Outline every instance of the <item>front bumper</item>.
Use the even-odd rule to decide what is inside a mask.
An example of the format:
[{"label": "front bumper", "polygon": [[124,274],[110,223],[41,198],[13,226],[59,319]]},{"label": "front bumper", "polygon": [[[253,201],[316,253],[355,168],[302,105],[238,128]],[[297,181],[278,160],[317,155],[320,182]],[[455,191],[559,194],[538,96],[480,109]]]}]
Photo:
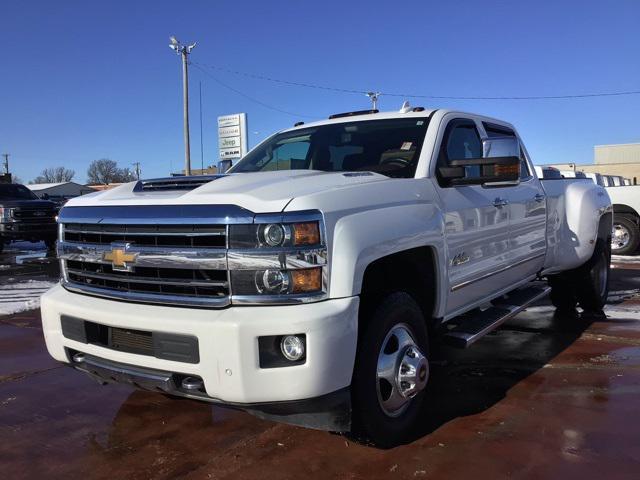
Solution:
[{"label": "front bumper", "polygon": [[[114,301],[69,292],[59,285],[44,294],[41,302],[43,329],[48,351],[58,361],[69,363],[68,351],[72,350],[110,361],[142,368],[198,376],[203,380],[205,392],[210,401],[250,407],[254,404],[304,400],[322,396],[341,390],[350,385],[356,352],[358,297],[352,297],[292,306],[259,306],[233,307],[219,310],[155,306]],[[186,363],[119,351],[93,344],[87,344],[64,337],[61,326],[61,314],[113,327],[195,336],[199,341],[199,363]],[[307,355],[305,364],[278,368],[259,368],[258,336],[305,333],[307,341]]]}]

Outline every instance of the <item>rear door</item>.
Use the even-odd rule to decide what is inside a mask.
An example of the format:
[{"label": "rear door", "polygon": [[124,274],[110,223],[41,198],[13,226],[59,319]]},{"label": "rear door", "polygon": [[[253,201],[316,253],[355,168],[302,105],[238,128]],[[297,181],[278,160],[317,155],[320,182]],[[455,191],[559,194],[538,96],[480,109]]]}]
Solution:
[{"label": "rear door", "polygon": [[[538,178],[534,174],[521,142],[521,165],[520,182],[518,186],[505,188],[504,193],[508,199],[510,219],[509,234],[509,265],[513,270],[512,274],[514,282],[536,274],[544,266],[544,257],[546,253],[546,204],[545,193]],[[510,136],[516,136],[515,132],[510,128],[500,125],[483,122],[485,133],[488,138]]]},{"label": "rear door", "polygon": [[[439,135],[439,143],[435,177],[438,183],[445,217],[445,242],[448,253],[448,263],[447,267],[449,286],[447,298],[447,315],[455,314],[467,306],[488,298],[506,286],[491,277],[505,268],[509,260],[509,207],[500,203],[501,189],[486,189],[479,185],[449,186],[438,176],[438,168],[448,166],[451,160],[482,157],[483,150],[481,138],[477,123],[471,118],[452,113],[444,118]],[[475,171],[469,170],[466,175],[473,175]]]}]

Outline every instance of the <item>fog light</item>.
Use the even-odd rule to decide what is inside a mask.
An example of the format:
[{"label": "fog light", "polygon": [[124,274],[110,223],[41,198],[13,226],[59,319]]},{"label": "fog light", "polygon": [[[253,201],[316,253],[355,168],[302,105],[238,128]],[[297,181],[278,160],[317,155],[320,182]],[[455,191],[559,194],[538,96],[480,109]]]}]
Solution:
[{"label": "fog light", "polygon": [[295,335],[287,335],[282,338],[280,346],[281,347],[281,351],[284,357],[291,361],[296,361],[300,360],[303,356],[305,352],[305,348],[303,339]]}]

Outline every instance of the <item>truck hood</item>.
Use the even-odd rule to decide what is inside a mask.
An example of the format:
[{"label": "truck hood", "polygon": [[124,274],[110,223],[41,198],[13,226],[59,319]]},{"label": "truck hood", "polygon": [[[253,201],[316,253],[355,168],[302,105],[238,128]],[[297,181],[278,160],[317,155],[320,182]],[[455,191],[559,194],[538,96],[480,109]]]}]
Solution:
[{"label": "truck hood", "polygon": [[350,173],[346,172],[326,172],[307,170],[286,170],[282,171],[245,173],[224,175],[190,191],[180,190],[156,191],[139,191],[138,182],[129,183],[104,191],[71,199],[66,206],[159,205],[212,204],[227,205],[236,205],[256,213],[281,212],[292,199],[316,193],[344,189],[363,184],[388,181],[389,178],[379,174],[367,172]]}]

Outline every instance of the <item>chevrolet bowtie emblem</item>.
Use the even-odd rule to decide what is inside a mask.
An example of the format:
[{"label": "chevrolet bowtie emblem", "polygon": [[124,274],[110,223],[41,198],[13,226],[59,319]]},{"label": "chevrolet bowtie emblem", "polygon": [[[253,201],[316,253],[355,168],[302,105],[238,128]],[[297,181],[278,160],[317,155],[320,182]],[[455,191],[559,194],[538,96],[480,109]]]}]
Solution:
[{"label": "chevrolet bowtie emblem", "polygon": [[127,249],[131,245],[127,243],[128,244],[112,245],[111,251],[105,252],[103,254],[103,260],[111,262],[113,270],[126,271],[131,271],[138,255],[137,253],[127,253]]}]

